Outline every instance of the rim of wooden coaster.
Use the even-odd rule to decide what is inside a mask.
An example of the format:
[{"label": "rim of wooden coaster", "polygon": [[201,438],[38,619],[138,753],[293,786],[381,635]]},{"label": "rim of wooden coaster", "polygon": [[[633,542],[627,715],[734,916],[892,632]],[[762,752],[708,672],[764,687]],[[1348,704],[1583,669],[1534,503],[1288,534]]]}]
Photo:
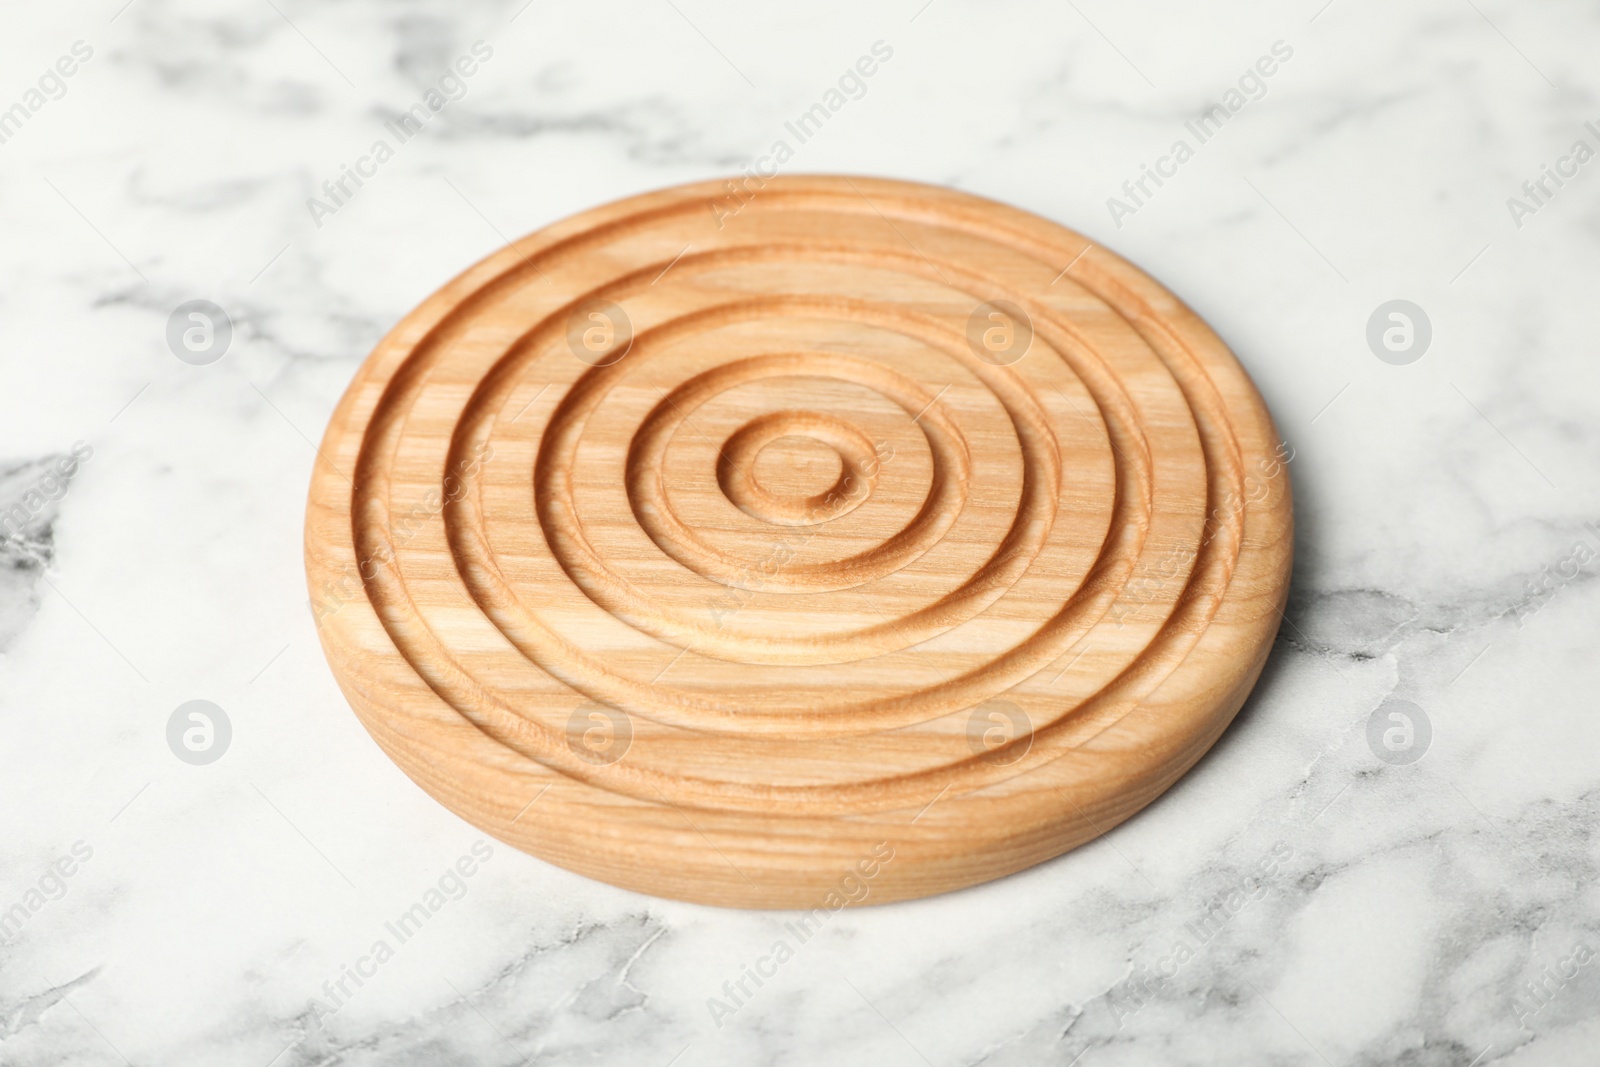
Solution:
[{"label": "rim of wooden coaster", "polygon": [[1015,208],[945,188],[862,177],[801,176],[685,185],[616,201],[541,229],[472,266],[409,313],[368,356],[331,418],[309,488],[305,548],[312,607],[333,674],[365,727],[396,764],[447,808],[499,839],[578,873],[655,895],[721,905],[812,909],[921,897],[1002,877],[1073,849],[1138,812],[1211,747],[1249,694],[1270,650],[1287,593],[1293,539],[1288,458],[1260,396],[1232,353],[1202,320],[1144,272],[1065,227]]}]

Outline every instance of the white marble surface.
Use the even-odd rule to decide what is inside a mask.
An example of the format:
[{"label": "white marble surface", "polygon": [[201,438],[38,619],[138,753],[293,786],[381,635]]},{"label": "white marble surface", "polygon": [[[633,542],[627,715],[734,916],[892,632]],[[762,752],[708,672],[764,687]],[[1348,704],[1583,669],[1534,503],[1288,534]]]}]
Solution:
[{"label": "white marble surface", "polygon": [[[0,110],[12,106],[79,40],[93,52],[0,148],[0,471],[0,494],[27,507],[25,529],[0,549],[0,912],[20,917],[0,946],[0,1061],[9,1064],[964,1064],[1592,1064],[1600,1025],[1600,858],[1600,660],[1593,654],[1600,590],[1580,541],[1600,551],[1600,397],[1593,301],[1600,270],[1600,161],[1586,164],[1518,226],[1506,201],[1600,122],[1600,11],[1574,0],[1187,4],[946,0],[760,6],[693,0],[436,4],[73,0],[0,12]],[[719,1029],[706,1002],[769,947],[785,919],[637,897],[499,847],[423,930],[327,1015],[333,983],[482,836],[434,804],[385,760],[345,706],[318,649],[302,583],[299,527],[315,439],[354,368],[385,329],[436,286],[513,235],[625,193],[737,170],[880,39],[894,56],[789,166],[938,181],[1012,202],[1075,226],[1151,270],[1208,317],[1254,373],[1293,447],[1300,541],[1290,620],[1256,695],[1215,750],[1165,798],[1103,840],[1018,877],[938,899],[842,913]],[[319,229],[305,202],[480,38],[494,50],[465,91]],[[1118,227],[1105,203],[1279,40],[1293,50],[1264,89]],[[193,297],[222,304],[237,324],[230,352],[210,367],[179,362],[163,341],[168,312]],[[1435,334],[1424,359],[1391,367],[1367,349],[1367,316],[1393,297],[1422,305]],[[188,699],[216,701],[234,726],[224,758],[189,767],[167,749],[167,717]],[[1409,766],[1381,763],[1367,743],[1367,718],[1392,697],[1423,707],[1433,727],[1427,755]],[[80,441],[92,449],[63,493],[48,466]],[[1221,899],[1206,940],[1191,926]]]}]

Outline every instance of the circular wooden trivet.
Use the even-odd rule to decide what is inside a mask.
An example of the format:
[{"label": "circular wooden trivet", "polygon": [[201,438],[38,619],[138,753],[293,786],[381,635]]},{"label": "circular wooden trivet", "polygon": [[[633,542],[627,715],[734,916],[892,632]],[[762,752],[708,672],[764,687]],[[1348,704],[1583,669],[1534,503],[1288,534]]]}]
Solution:
[{"label": "circular wooden trivet", "polygon": [[368,358],[331,419],[309,494],[306,549],[312,603],[329,663],[362,722],[395,762],[444,805],[498,838],[577,872],[647,893],[717,904],[811,909],[925,896],[1013,873],[1093,839],[1150,802],[1200,757],[1234,716],[1263,666],[1286,595],[1292,542],[1286,455],[1253,384],[1214,332],[1162,287],[1120,258],[1039,217],[947,189],[861,178],[802,177],[678,187],[601,207],[533,234],[472,267],[405,318]]}]

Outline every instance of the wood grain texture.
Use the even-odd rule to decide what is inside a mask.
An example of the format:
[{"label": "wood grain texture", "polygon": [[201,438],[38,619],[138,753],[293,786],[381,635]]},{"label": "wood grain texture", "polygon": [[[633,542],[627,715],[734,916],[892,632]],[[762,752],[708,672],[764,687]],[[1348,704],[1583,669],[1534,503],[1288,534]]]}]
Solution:
[{"label": "wood grain texture", "polygon": [[1132,265],[1048,220],[951,190],[863,178],[780,177],[762,185],[693,184],[613,203],[543,229],[473,266],[403,319],[366,360],[332,418],[311,484],[305,536],[309,587],[324,650],[350,703],[385,752],[441,803],[504,842],[588,876],[657,895],[723,905],[810,908],[918,897],[986,881],[1052,858],[1112,828],[1163,792],[1215,742],[1253,686],[1276,632],[1287,590],[1293,525],[1284,455],[1262,400],[1230,351],[1188,308]]}]

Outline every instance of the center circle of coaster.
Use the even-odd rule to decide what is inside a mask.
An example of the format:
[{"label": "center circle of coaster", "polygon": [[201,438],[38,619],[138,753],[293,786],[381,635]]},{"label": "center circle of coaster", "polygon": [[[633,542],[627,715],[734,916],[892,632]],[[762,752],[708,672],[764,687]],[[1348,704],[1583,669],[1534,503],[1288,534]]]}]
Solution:
[{"label": "center circle of coaster", "polygon": [[879,469],[878,454],[871,439],[842,419],[818,412],[790,410],[772,413],[746,423],[723,444],[718,461],[717,480],[729,501],[746,513],[775,525],[804,526],[827,521],[852,511],[870,497]]},{"label": "center circle of coaster", "polygon": [[757,453],[747,473],[751,484],[772,498],[786,501],[819,502],[826,497],[825,490],[840,488],[845,470],[844,459],[838,451],[819,438],[791,432],[769,441]]}]

